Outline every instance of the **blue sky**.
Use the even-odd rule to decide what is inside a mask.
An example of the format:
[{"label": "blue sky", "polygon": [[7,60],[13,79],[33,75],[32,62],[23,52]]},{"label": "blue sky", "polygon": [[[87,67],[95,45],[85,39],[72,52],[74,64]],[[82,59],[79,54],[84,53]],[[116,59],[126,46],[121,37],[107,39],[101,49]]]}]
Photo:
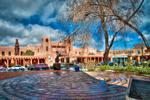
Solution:
[{"label": "blue sky", "polygon": [[[49,36],[52,40],[61,40],[72,32],[74,29],[75,24],[71,21],[65,21],[65,17],[67,16],[66,8],[66,4],[67,0],[35,0],[37,1],[31,0],[0,0],[0,45],[9,45],[13,46],[15,43],[15,39],[18,38],[20,42],[20,45],[35,44],[40,43],[41,39],[41,37],[45,35]],[[136,33],[132,32],[127,32],[124,34],[118,35],[112,48],[113,49],[120,49],[133,48],[134,45],[142,42],[140,38]],[[140,29],[144,34],[149,41],[150,43],[150,17],[149,13],[150,9],[150,5],[149,0],[146,0],[144,4],[144,17],[142,17],[142,21],[144,22],[139,25]],[[95,28],[99,26],[91,25],[90,28],[92,38],[91,38],[90,42],[90,46],[91,46],[100,50],[104,50],[104,46],[103,35],[97,35],[95,32]],[[124,36],[127,38],[122,38]],[[112,34],[111,31],[110,34]],[[111,35],[110,38],[112,37]],[[77,46],[78,42],[76,45]]]}]

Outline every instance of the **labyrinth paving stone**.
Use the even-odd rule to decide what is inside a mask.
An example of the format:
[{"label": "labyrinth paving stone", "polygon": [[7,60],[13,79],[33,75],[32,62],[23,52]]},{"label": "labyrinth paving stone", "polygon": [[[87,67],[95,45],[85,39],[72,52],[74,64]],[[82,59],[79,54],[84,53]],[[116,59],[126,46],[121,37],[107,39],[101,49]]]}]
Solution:
[{"label": "labyrinth paving stone", "polygon": [[28,75],[24,75],[17,77],[0,81],[0,100],[13,100],[11,99],[18,100],[48,100],[52,99],[57,100],[68,100],[72,99],[79,100],[77,99],[88,100],[97,100],[101,99],[108,100],[125,100],[126,88],[121,86],[115,85],[111,85],[102,80],[98,80],[90,76],[85,73],[81,72],[75,72],[69,71],[71,72],[55,72],[36,74]]}]

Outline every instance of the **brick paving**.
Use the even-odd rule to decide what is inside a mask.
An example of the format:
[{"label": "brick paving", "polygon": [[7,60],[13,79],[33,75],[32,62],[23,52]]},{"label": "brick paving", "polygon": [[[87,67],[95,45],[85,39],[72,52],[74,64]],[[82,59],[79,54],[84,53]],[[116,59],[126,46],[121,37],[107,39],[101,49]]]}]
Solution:
[{"label": "brick paving", "polygon": [[[26,71],[20,72],[22,71],[14,72],[0,72],[0,80],[11,78],[18,76],[29,74],[34,74],[43,73],[56,72],[63,72],[63,70],[58,71],[60,70],[41,70],[39,71]],[[64,70],[65,72],[68,70]]]},{"label": "brick paving", "polygon": [[62,71],[57,72],[54,72],[50,71],[52,72],[47,72],[27,74],[23,74],[20,76],[12,78],[4,79],[0,81],[0,100],[125,100],[126,91],[127,87],[120,86],[113,84],[107,84],[105,81],[96,79],[83,72]]},{"label": "brick paving", "polygon": [[98,72],[94,71],[96,72],[85,72],[92,77],[96,78],[98,80],[106,80],[107,82],[107,84],[111,84],[118,85],[126,87],[128,87],[129,78],[135,74],[131,73],[121,73],[106,71],[96,71]]}]

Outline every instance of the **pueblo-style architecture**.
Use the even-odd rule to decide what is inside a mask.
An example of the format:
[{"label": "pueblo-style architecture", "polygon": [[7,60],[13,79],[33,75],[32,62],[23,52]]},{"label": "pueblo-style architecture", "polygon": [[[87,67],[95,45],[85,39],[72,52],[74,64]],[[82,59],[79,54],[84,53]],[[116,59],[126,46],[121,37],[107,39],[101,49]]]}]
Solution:
[{"label": "pueblo-style architecture", "polygon": [[[81,63],[92,62],[96,62],[98,63],[103,61],[103,51],[99,51],[96,49],[86,46],[82,48],[74,48],[71,41],[70,37],[65,38],[64,41],[62,41],[54,42],[49,39],[49,37],[45,36],[44,38],[43,36],[41,43],[36,45],[28,45],[25,47],[20,47],[19,45],[19,41],[17,38],[15,46],[0,46],[0,65],[4,65],[8,67],[15,65],[21,65],[26,66],[32,64],[46,63],[47,64],[50,66],[53,65],[54,62],[56,57],[56,52],[58,52],[61,54],[60,61],[62,63]],[[145,49],[147,48],[133,48],[135,49],[125,50],[111,50],[109,56],[109,60],[114,62],[118,62],[120,63],[129,60],[129,61],[134,60],[138,62],[140,62],[143,58],[147,60],[150,60],[150,52]],[[24,53],[28,51],[33,52],[33,54],[26,54]]]}]

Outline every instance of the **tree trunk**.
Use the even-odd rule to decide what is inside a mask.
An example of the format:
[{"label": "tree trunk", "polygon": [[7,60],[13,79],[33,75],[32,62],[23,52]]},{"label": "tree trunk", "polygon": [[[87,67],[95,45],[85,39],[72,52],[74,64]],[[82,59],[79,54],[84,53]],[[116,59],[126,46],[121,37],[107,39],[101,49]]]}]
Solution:
[{"label": "tree trunk", "polygon": [[102,27],[104,32],[105,44],[105,50],[103,55],[104,59],[103,57],[104,64],[107,64],[109,61],[109,49],[110,51],[109,46],[109,39],[108,41],[109,38],[106,26],[105,20],[103,16],[99,16],[99,17],[101,21]]},{"label": "tree trunk", "polygon": [[103,57],[104,57],[103,60],[104,64],[107,65],[109,61],[109,53],[110,49],[109,48],[105,50]]}]

